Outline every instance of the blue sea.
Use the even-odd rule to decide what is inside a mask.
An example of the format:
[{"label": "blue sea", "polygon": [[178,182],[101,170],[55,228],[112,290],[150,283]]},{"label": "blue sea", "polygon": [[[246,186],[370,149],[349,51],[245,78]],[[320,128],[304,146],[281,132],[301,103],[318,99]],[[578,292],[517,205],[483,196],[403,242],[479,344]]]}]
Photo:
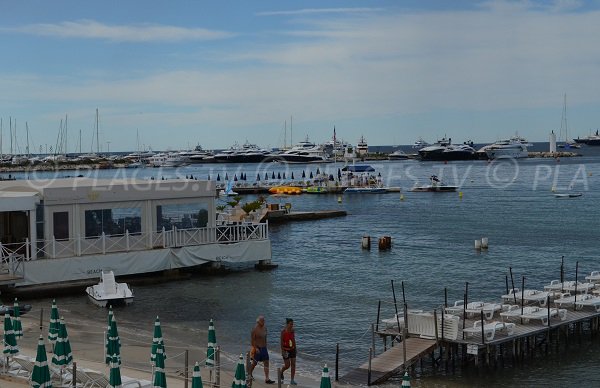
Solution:
[{"label": "blue sea", "polygon": [[[370,325],[376,321],[378,304],[381,300],[381,319],[394,315],[391,281],[399,304],[405,298],[409,308],[438,309],[444,302],[444,288],[448,293],[448,301],[462,300],[467,281],[470,300],[498,300],[505,290],[505,280],[511,267],[517,288],[525,276],[526,288],[539,288],[560,276],[561,257],[564,257],[566,278],[574,280],[577,261],[580,279],[600,267],[598,246],[600,209],[600,156],[592,155],[571,158],[438,163],[412,160],[363,162],[372,166],[389,187],[402,187],[402,193],[304,195],[268,199],[269,202],[291,203],[293,210],[346,210],[347,217],[269,225],[275,270],[257,271],[251,266],[234,267],[225,274],[195,274],[188,279],[135,286],[136,302],[118,312],[119,322],[150,330],[157,313],[163,323],[193,333],[207,328],[209,319],[215,319],[218,341],[226,353],[238,354],[249,349],[249,333],[258,315],[264,315],[269,329],[270,348],[277,353],[279,332],[287,317],[294,318],[299,352],[298,372],[318,376],[324,363],[334,366],[336,345],[340,347],[340,374],[367,361],[371,342]],[[421,375],[419,368],[413,378],[413,386],[522,386],[526,378],[526,386],[571,386],[600,384],[600,375],[595,371],[600,358],[599,341],[587,339],[557,355],[534,359],[517,368],[506,368],[480,374],[472,370],[447,374],[443,371]],[[319,171],[336,176],[341,164],[313,165],[250,164],[246,165],[207,165],[173,169],[105,170],[94,173],[65,171],[61,175],[130,176],[164,178],[191,176],[202,179],[246,174],[249,181],[280,173],[297,179]],[[105,313],[88,304],[83,293],[60,297],[58,302],[104,322]],[[425,184],[433,173],[448,184],[461,186],[456,193],[413,193],[408,190],[415,184]],[[392,249],[379,252],[376,240],[383,236],[392,236]],[[489,238],[489,250],[480,252],[474,250],[474,241],[483,237]],[[552,192],[582,192],[582,197],[566,199],[555,198]],[[362,236],[371,236],[372,250],[361,250]],[[198,346],[206,346],[206,337],[191,339]],[[253,200],[256,196],[246,196],[241,202]],[[46,298],[27,303],[47,303]],[[377,341],[378,353],[383,349]]]}]

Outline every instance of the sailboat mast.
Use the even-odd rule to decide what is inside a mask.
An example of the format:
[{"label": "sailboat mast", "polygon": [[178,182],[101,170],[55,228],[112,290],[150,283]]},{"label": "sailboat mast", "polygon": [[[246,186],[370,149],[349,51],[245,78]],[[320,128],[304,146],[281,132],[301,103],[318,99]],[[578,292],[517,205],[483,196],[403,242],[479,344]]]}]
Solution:
[{"label": "sailboat mast", "polygon": [[81,134],[82,132],[80,128],[79,133],[79,151],[80,155],[82,153],[82,149]]},{"label": "sailboat mast", "polygon": [[0,118],[0,163],[2,162],[4,158],[3,157],[3,146],[2,139],[3,125],[2,118]]},{"label": "sailboat mast", "polygon": [[285,120],[284,123],[284,140],[283,149],[286,149],[287,147],[287,120]]},{"label": "sailboat mast", "polygon": [[290,148],[293,147],[292,132],[292,116],[290,116]]},{"label": "sailboat mast", "polygon": [[29,135],[28,124],[26,121],[26,143],[27,141],[26,149],[26,153],[29,159],[31,156],[30,152],[29,139]]},{"label": "sailboat mast", "polygon": [[565,92],[564,97],[564,116],[565,134],[565,143],[569,142],[568,133],[567,114],[567,96]]},{"label": "sailboat mast", "polygon": [[10,154],[12,157],[13,153],[13,139],[12,122],[12,117],[9,116],[9,123],[10,147]]},{"label": "sailboat mast", "polygon": [[66,113],[65,118],[64,136],[64,153],[65,155],[68,153],[67,148],[67,143],[68,133],[67,128],[68,116]]},{"label": "sailboat mast", "polygon": [[99,120],[98,107],[96,110],[96,138],[97,148],[97,152],[98,156],[100,154],[99,141]]}]

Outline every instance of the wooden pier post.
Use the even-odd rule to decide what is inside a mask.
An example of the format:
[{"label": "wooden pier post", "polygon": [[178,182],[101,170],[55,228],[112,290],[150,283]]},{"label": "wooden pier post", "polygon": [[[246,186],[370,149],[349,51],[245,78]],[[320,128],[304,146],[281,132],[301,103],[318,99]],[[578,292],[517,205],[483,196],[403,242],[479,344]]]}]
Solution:
[{"label": "wooden pier post", "polygon": [[480,313],[481,323],[481,328],[482,340],[482,344],[486,345],[485,344],[485,328],[484,313],[482,309]]},{"label": "wooden pier post", "polygon": [[372,322],[371,325],[372,342],[373,356],[377,355],[376,354],[375,345],[375,326]]},{"label": "wooden pier post", "polygon": [[379,331],[378,326],[379,326],[380,316],[381,300],[379,300],[378,303],[377,315],[376,326],[376,331]]},{"label": "wooden pier post", "polygon": [[339,381],[339,343],[337,343],[336,346],[336,351],[335,368],[335,381]]},{"label": "wooden pier post", "polygon": [[368,365],[367,382],[367,386],[370,386],[371,384],[371,379],[372,355],[372,349],[369,349],[369,360]]},{"label": "wooden pier post", "polygon": [[516,305],[517,304],[516,295],[514,291],[515,291],[514,280],[512,272],[512,267],[509,267],[509,270],[511,279],[511,283],[513,291],[514,304]]}]

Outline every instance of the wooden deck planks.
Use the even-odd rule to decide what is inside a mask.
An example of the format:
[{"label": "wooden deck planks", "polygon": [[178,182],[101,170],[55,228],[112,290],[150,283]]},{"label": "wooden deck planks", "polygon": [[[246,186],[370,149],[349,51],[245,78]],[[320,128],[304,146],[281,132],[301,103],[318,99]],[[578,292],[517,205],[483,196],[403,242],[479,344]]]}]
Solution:
[{"label": "wooden deck planks", "polygon": [[[404,367],[404,352],[402,342],[373,358],[371,364],[371,383],[374,384],[385,380]],[[416,338],[411,337],[406,339],[406,356],[407,364],[411,364],[413,360],[427,353],[436,346],[435,340]],[[347,384],[358,384],[363,385],[367,383],[368,377],[368,370],[369,364],[367,362],[362,365],[354,369],[342,377],[340,381]]]}]

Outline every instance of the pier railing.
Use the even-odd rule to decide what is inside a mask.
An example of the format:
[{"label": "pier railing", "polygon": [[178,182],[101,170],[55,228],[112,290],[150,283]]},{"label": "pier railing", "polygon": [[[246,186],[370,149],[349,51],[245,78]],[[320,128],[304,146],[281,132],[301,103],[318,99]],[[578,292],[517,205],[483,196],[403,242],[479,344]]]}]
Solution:
[{"label": "pier railing", "polygon": [[70,239],[37,240],[33,245],[28,239],[23,243],[0,244],[0,271],[15,273],[22,272],[22,261],[102,254],[165,248],[183,247],[210,244],[227,244],[268,239],[268,223],[235,223],[228,225],[220,225],[212,227],[183,229],[174,228],[170,230],[163,229],[158,232],[128,233],[117,235],[101,235],[90,239],[82,236]]}]

